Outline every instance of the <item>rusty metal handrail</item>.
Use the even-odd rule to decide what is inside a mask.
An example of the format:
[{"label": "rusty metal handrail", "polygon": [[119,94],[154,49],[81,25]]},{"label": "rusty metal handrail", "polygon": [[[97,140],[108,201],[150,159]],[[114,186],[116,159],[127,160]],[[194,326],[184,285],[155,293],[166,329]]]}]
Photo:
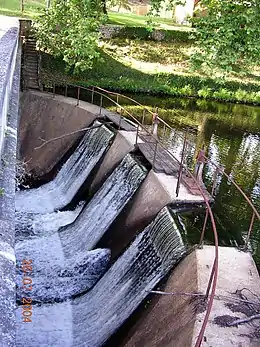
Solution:
[{"label": "rusty metal handrail", "polygon": [[[215,167],[217,171],[223,174],[235,187],[243,197],[246,201],[249,206],[252,210],[252,216],[246,238],[245,245],[247,249],[248,245],[253,227],[255,219],[255,216],[260,222],[260,214],[250,199],[236,182],[226,173],[224,169],[215,163],[205,155],[203,155],[203,156],[206,161],[206,162],[210,163]],[[151,111],[146,107],[137,101],[127,96],[115,92],[111,92],[99,87],[95,87],[98,89],[112,95],[116,95],[117,97],[117,102],[119,97],[119,96],[134,103],[134,104],[142,107],[142,108],[153,116],[154,112]],[[157,118],[164,126],[164,134],[165,132],[165,127],[166,127],[171,130],[174,130],[171,126],[160,117],[157,114]],[[187,140],[186,136],[179,135],[179,137],[183,138],[184,139],[184,143],[188,143],[192,148],[196,148],[192,145],[194,144]],[[215,183],[216,182],[213,182],[213,187]],[[204,237],[204,232],[202,234]],[[178,114],[178,112],[175,113]],[[143,118],[144,120],[144,115]],[[206,221],[205,224],[206,226]]]},{"label": "rusty metal handrail", "polygon": [[[237,183],[231,178],[229,176],[222,167],[221,167],[215,163],[205,155],[203,155],[204,158],[207,162],[212,164],[215,168],[219,170],[219,172],[223,173],[236,188],[244,198],[250,206],[254,213],[260,221],[260,215],[252,202],[249,198]],[[170,129],[170,130],[174,130],[171,126],[158,116],[158,120]],[[193,144],[189,141],[187,141],[192,148],[195,148]],[[181,136],[180,134],[179,136],[183,138],[182,134]]]},{"label": "rusty metal handrail", "polygon": [[[130,118],[132,118],[137,125],[137,131],[136,142],[137,144],[139,133],[139,127],[145,131],[154,141],[155,145],[155,151],[154,156],[156,155],[156,151],[158,144],[162,147],[173,160],[178,162],[180,166],[180,172],[184,169],[194,182],[201,194],[206,205],[207,213],[210,217],[211,222],[213,230],[215,246],[215,255],[210,277],[206,291],[205,298],[209,299],[204,319],[196,342],[195,347],[200,347],[201,345],[206,327],[212,307],[216,289],[217,282],[218,266],[218,236],[215,222],[213,213],[210,206],[209,200],[197,180],[194,176],[185,165],[181,162],[152,134],[150,132],[147,128],[136,119],[134,115],[133,115],[117,102],[112,99],[103,93],[95,90],[95,87],[89,88],[79,86],[75,85],[69,85],[77,89],[77,101],[76,106],[79,106],[80,96],[80,88],[92,92],[92,101],[94,93],[100,95],[100,113],[101,115],[102,103],[104,97],[115,104],[120,110],[120,121],[121,123],[122,114],[123,112],[127,114]],[[55,83],[53,86],[53,95],[55,98]],[[66,95],[67,93],[68,86],[66,86]],[[182,178],[180,174],[178,180]],[[108,93],[108,91],[102,90]]]}]

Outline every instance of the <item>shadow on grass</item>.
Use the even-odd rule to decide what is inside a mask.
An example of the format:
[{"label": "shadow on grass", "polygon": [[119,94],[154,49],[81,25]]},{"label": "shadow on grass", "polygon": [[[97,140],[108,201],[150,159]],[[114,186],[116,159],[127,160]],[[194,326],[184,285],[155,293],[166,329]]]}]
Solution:
[{"label": "shadow on grass", "polygon": [[[242,95],[243,99],[239,100],[233,96],[236,91],[241,90],[248,95],[253,97],[259,90],[259,85],[255,83],[246,83],[234,81],[223,81],[200,76],[184,75],[178,75],[170,73],[162,73],[152,74],[146,73],[128,66],[117,60],[105,52],[101,51],[101,60],[96,63],[93,69],[78,74],[74,74],[72,69],[68,70],[62,59],[58,59],[43,53],[43,73],[42,78],[44,82],[49,82],[54,81],[57,83],[64,81],[85,86],[95,85],[101,87],[116,91],[129,92],[141,92],[153,95],[190,96],[198,97],[198,91],[204,88],[209,88],[213,91],[218,91],[217,96],[214,97],[215,100],[240,102],[245,103],[251,103],[251,99],[245,100],[244,94]],[[220,95],[222,94],[224,89],[224,96]]]}]

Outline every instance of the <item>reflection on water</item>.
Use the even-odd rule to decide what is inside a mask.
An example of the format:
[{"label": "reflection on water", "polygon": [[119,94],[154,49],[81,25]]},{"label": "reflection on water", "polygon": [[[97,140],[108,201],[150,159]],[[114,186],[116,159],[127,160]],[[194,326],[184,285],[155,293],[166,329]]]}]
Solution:
[{"label": "reflection on water", "polygon": [[[182,99],[164,99],[140,97],[140,102],[153,110],[155,106],[159,106],[158,115],[172,126],[175,130],[165,130],[161,124],[159,128],[159,135],[175,155],[180,158],[183,145],[183,139],[185,132],[191,145],[187,145],[185,161],[190,168],[194,168],[194,162],[198,151],[204,144],[206,151],[206,155],[217,164],[223,164],[226,172],[239,184],[254,203],[258,210],[260,209],[260,107],[215,103],[198,100]],[[215,215],[220,244],[225,246],[243,245],[249,226],[252,214],[251,210],[242,196],[228,180],[220,174],[218,174],[213,210]],[[189,244],[198,243],[203,223],[204,213],[188,213],[177,217],[184,231],[184,237]],[[259,269],[260,267],[260,224],[257,220],[254,226],[250,245]],[[206,163],[203,174],[206,185],[211,189],[215,172],[213,165]],[[142,110],[137,106],[126,106],[137,116],[142,117]],[[206,235],[206,242],[213,243],[213,234],[209,223]],[[151,124],[151,117],[146,115],[146,123]]]}]

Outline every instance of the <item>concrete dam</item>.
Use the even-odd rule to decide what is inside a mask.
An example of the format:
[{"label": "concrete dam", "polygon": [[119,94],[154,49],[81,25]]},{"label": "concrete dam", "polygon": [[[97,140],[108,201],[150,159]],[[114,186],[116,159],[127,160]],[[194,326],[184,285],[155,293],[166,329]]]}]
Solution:
[{"label": "concrete dam", "polygon": [[215,245],[190,247],[185,240],[185,231],[178,219],[179,212],[199,209],[204,211],[214,223],[211,206],[214,201],[201,179],[195,179],[184,167],[183,158],[175,159],[150,130],[118,112],[109,111],[105,106],[80,99],[80,89],[76,98],[49,92],[48,88],[40,90],[26,88],[20,89],[22,44],[18,21],[8,19],[0,39],[0,53],[4,57],[2,82],[0,86],[1,126],[1,157],[0,280],[0,338],[1,346],[38,347],[142,347],[259,346],[260,342],[254,335],[253,325],[232,325],[227,318],[243,319],[244,310],[235,311],[233,304],[241,304],[237,290],[246,287],[252,293],[251,302],[260,292],[258,272],[250,253],[227,247],[218,247],[216,234]]}]

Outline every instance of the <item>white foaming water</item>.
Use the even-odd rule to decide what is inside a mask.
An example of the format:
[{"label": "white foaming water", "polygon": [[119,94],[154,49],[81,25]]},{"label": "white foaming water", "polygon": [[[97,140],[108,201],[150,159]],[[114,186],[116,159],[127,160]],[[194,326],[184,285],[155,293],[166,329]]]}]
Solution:
[{"label": "white foaming water", "polygon": [[21,212],[42,213],[48,213],[62,208],[69,204],[103,154],[108,146],[114,134],[104,126],[87,131],[76,150],[65,163],[55,178],[50,182],[38,188],[28,190],[18,191],[16,195],[16,210]]},{"label": "white foaming water", "polygon": [[65,267],[65,258],[60,239],[58,233],[56,233],[48,236],[30,240],[16,243],[15,249],[17,262],[18,266],[19,266],[18,271],[21,271],[21,265],[23,260],[32,260],[33,273],[37,273],[48,274],[51,269],[59,269]]},{"label": "white foaming water", "polygon": [[[58,304],[60,305],[34,305],[32,309],[32,315],[31,317],[32,323],[23,323],[23,311],[22,306],[19,306],[16,311],[16,320],[18,328],[16,334],[16,340],[17,338],[16,346],[25,347],[25,346],[38,347],[57,347],[55,346],[69,347],[73,345],[73,314],[71,305],[69,301]],[[28,335],[29,326],[33,323],[33,335],[38,337],[36,341]],[[49,331],[52,330],[52,334],[42,333],[45,331]],[[29,345],[25,342],[28,338],[30,341]]]},{"label": "white foaming water", "polygon": [[24,325],[19,318],[21,313],[18,309],[18,325],[16,346],[21,347],[25,346],[32,347],[47,347],[51,346],[60,347],[101,347],[106,341],[121,325],[127,319],[159,281],[165,276],[173,265],[179,261],[185,250],[180,234],[167,208],[164,208],[155,219],[136,239],[124,253],[108,271],[90,292],[73,300],[61,304],[45,305],[34,308],[32,323]]},{"label": "white foaming water", "polygon": [[63,248],[67,256],[70,256],[76,252],[80,251],[89,250],[93,248],[104,234],[111,224],[119,214],[138,188],[146,176],[146,170],[140,167],[134,159],[129,155],[127,155],[119,166],[114,171],[84,209],[74,223],[66,227],[60,232],[60,236]]},{"label": "white foaming water", "polygon": [[28,238],[33,238],[50,234],[54,233],[58,231],[60,227],[70,224],[75,221],[84,206],[84,202],[81,202],[74,210],[70,211],[60,211],[44,214],[36,214],[21,212],[16,212],[16,240],[19,241],[28,240]]},{"label": "white foaming water", "polygon": [[[62,267],[52,267],[51,264],[47,264],[41,273],[36,273],[35,271],[29,276],[33,279],[32,288],[29,294],[27,288],[22,285],[17,286],[17,300],[21,303],[23,298],[27,297],[31,298],[34,302],[43,303],[49,302],[49,303],[65,301],[67,299],[85,292],[92,288],[99,279],[106,271],[110,261],[111,253],[109,249],[98,249],[77,254],[73,258],[66,259]],[[24,275],[20,270],[17,275],[17,283],[21,284],[24,277]]]},{"label": "white foaming water", "polygon": [[35,259],[34,271],[41,272],[45,271],[46,267],[49,268],[48,263],[53,267],[58,266],[63,266],[64,256],[70,258],[82,252],[93,249],[95,245],[131,198],[146,176],[146,170],[140,167],[134,159],[128,154],[120,165],[114,171],[108,178],[99,191],[98,191],[72,224],[59,230],[59,232],[39,238],[24,241],[16,243],[16,253],[18,261],[24,259]]}]

